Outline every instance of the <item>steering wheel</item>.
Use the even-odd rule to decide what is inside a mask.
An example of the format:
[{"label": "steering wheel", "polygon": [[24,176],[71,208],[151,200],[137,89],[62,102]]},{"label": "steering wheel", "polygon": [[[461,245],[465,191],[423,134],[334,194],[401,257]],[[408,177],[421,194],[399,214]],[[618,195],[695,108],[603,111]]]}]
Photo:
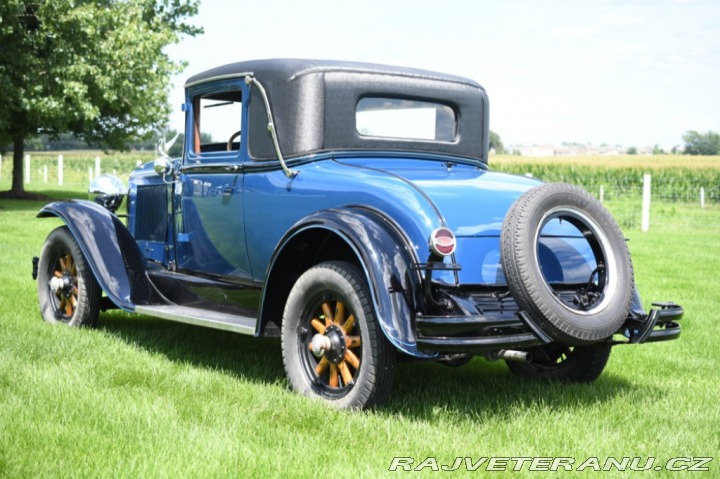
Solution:
[{"label": "steering wheel", "polygon": [[239,129],[238,131],[232,134],[228,140],[226,149],[227,151],[231,151],[233,150],[232,146],[235,139],[241,135],[241,131]]}]

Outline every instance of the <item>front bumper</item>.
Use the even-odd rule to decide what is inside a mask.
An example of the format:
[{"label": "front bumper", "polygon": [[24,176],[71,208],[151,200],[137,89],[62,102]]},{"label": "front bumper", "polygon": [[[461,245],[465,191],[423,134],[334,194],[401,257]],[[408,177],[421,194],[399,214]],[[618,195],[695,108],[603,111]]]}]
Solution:
[{"label": "front bumper", "polygon": [[[460,315],[417,315],[415,323],[417,345],[420,349],[445,354],[479,354],[506,349],[523,349],[550,343],[554,340],[543,332],[526,312],[518,310],[512,298],[499,302],[503,307],[487,309],[475,307],[473,313]],[[611,340],[611,344],[636,344],[677,339],[682,331],[677,321],[683,316],[682,306],[672,303],[654,303],[655,308],[646,315],[631,314],[623,326]]]}]

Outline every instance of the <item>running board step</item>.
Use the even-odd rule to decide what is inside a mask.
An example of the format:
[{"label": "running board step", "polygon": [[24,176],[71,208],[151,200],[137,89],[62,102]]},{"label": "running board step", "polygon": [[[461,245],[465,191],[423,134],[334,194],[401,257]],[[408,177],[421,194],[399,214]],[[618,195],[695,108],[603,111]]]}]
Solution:
[{"label": "running board step", "polygon": [[256,325],[256,318],[228,314],[183,306],[153,305],[137,305],[134,312],[172,321],[216,329],[251,335],[255,333]]}]

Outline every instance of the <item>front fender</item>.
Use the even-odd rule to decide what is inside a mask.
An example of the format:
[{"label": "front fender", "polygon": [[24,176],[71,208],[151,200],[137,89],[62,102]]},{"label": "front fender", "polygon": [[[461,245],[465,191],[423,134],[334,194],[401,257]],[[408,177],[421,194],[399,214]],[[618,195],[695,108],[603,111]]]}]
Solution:
[{"label": "front fender", "polygon": [[101,206],[93,202],[84,200],[70,200],[62,202],[54,202],[43,207],[36,216],[41,218],[55,216],[61,218],[69,228],[86,258],[97,281],[110,300],[119,307],[132,313],[137,303],[150,295],[145,273],[145,260],[139,248],[127,229],[117,217]]},{"label": "front fender", "polygon": [[263,327],[265,305],[268,293],[274,282],[284,275],[276,265],[287,264],[279,259],[290,253],[294,240],[312,231],[324,230],[335,235],[348,245],[358,259],[368,283],[376,316],[387,339],[400,350],[414,357],[431,358],[435,356],[418,350],[414,332],[414,318],[422,303],[420,273],[411,267],[417,262],[415,253],[404,236],[395,225],[375,211],[359,207],[320,211],[301,220],[288,231],[279,243],[269,264],[263,296],[258,331]]}]

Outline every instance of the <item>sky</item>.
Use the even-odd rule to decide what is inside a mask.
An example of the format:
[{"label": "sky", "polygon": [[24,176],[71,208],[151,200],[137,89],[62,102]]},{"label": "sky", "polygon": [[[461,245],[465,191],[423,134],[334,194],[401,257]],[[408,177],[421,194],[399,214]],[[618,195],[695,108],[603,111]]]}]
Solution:
[{"label": "sky", "polygon": [[566,142],[634,146],[658,145],[667,149],[682,144],[682,135],[689,130],[720,132],[720,0],[573,0],[365,0],[352,2],[339,0],[264,0],[260,2],[217,0],[201,0],[199,14],[190,22],[204,28],[205,34],[186,38],[166,50],[172,59],[187,61],[187,69],[173,79],[171,128],[182,129],[183,84],[189,76],[221,64],[261,58],[307,58],[372,62],[420,68],[469,77],[483,85],[490,98],[490,128],[501,136],[504,145],[560,144]]}]

